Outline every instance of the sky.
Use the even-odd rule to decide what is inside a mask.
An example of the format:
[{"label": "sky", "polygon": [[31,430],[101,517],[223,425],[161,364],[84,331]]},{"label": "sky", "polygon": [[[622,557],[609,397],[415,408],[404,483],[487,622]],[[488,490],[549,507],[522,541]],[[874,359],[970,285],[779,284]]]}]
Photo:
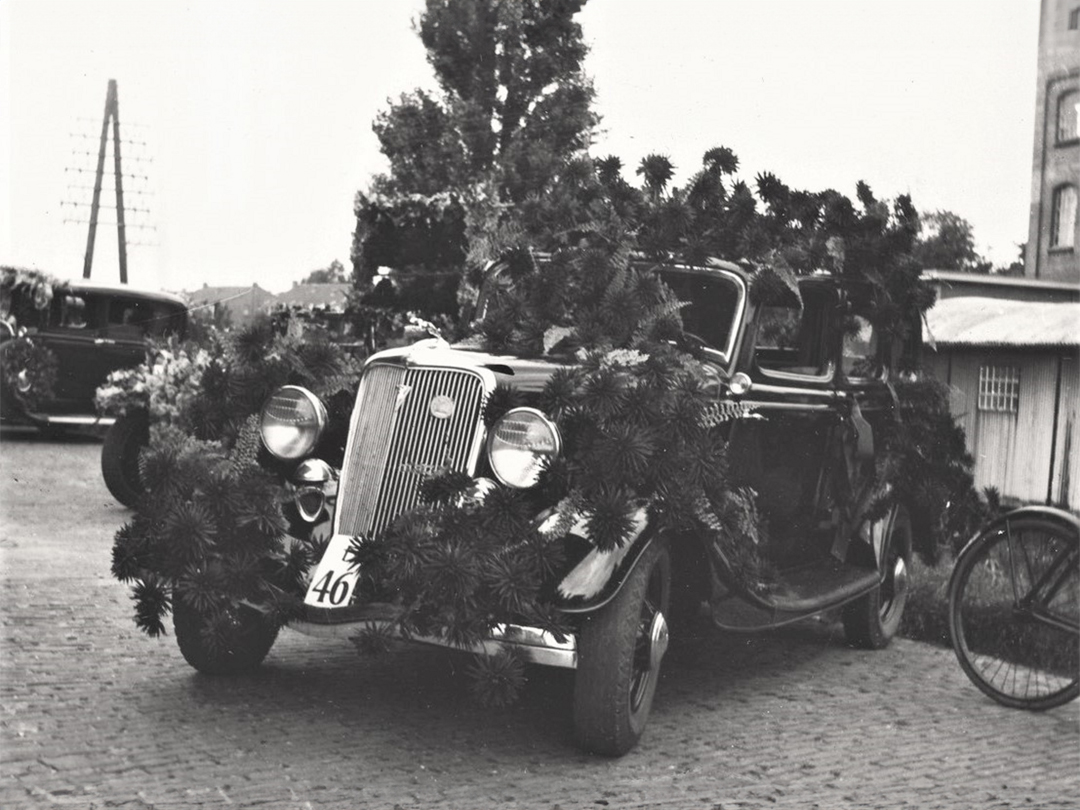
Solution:
[{"label": "sky", "polygon": [[[0,0],[0,263],[36,267],[63,278],[81,277],[93,178],[108,81],[117,80],[124,184],[130,282],[139,286],[175,290],[256,283],[277,293],[335,259],[349,267],[354,195],[387,167],[370,124],[392,98],[435,83],[413,25],[423,0]],[[678,185],[696,171],[707,148],[727,145],[739,156],[742,180],[768,170],[793,187],[814,191],[833,188],[854,198],[856,182],[866,180],[880,198],[909,193],[919,211],[950,210],[972,222],[978,251],[997,265],[1009,264],[1026,238],[1031,182],[1039,0],[764,0],[590,0],[578,18],[591,51],[585,66],[597,90],[596,110],[603,118],[591,153],[621,157],[628,181],[642,157],[655,151],[673,159]],[[115,282],[119,270],[114,213],[103,209],[97,235],[92,278]],[[111,181],[106,182],[102,203],[114,203]]]}]

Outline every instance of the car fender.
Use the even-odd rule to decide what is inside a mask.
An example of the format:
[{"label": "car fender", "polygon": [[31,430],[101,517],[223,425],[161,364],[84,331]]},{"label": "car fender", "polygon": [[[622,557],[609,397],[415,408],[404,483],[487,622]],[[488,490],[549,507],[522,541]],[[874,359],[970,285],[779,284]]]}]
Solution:
[{"label": "car fender", "polygon": [[[604,552],[594,549],[565,576],[559,586],[559,597],[555,604],[556,609],[565,614],[587,614],[603,608],[616,596],[648,548],[663,536],[646,518],[641,530],[623,546],[610,552]],[[602,582],[597,582],[596,593],[585,596],[566,596],[563,592],[563,585],[577,574],[583,573],[586,567],[592,566],[602,573],[605,559],[615,558]]]}]

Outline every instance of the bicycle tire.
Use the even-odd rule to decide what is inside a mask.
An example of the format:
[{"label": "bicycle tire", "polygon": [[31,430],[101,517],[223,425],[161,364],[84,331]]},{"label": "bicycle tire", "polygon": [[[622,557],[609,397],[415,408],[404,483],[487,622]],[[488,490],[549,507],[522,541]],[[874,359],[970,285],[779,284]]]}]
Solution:
[{"label": "bicycle tire", "polygon": [[[953,649],[965,674],[984,693],[1004,706],[1037,711],[1047,710],[1075,699],[1080,693],[1080,571],[1080,520],[1059,510],[1038,507],[1017,510],[989,524],[961,551],[951,576],[948,591],[949,626]],[[1057,585],[1050,600],[1038,600],[1060,626],[1052,625],[1017,607],[1017,595],[1031,592],[1031,586],[1045,577],[1046,585]],[[1053,575],[1046,573],[1056,563]]]}]

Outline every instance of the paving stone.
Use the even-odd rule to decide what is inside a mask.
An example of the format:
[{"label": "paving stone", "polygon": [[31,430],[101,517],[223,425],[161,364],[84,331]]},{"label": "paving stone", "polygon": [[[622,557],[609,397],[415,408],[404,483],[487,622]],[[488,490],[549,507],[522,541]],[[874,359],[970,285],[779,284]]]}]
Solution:
[{"label": "paving stone", "polygon": [[[258,674],[234,680],[201,677],[184,663],[171,636],[150,640],[134,629],[128,589],[109,577],[111,536],[130,514],[112,503],[99,480],[98,445],[0,440],[4,465],[0,483],[4,537],[26,539],[0,546],[0,808],[343,808],[665,808],[984,808],[1003,807],[1074,808],[1080,806],[1080,705],[1035,714],[1008,710],[984,698],[960,672],[951,651],[901,639],[878,654],[847,649],[835,625],[816,621],[767,635],[747,637],[705,632],[672,644],[648,730],[639,747],[618,761],[586,756],[571,745],[568,677],[540,673],[518,706],[491,713],[470,704],[462,659],[442,652],[401,646],[383,658],[360,658],[351,645],[317,641],[285,630]],[[65,493],[55,506],[10,508],[16,499],[46,498],[52,489]],[[93,482],[91,487],[63,490],[68,478]],[[26,483],[11,487],[9,469]]]}]

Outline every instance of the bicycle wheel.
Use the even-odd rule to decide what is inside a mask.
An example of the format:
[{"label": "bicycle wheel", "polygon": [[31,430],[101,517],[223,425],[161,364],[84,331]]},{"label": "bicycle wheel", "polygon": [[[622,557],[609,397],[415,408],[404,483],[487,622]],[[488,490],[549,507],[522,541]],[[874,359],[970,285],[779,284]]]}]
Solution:
[{"label": "bicycle wheel", "polygon": [[1080,691],[1080,525],[1067,513],[1038,508],[1011,513],[990,524],[960,554],[949,583],[949,624],[954,649],[965,674],[987,695],[1006,706],[1034,710],[1048,709],[1075,699]]}]

